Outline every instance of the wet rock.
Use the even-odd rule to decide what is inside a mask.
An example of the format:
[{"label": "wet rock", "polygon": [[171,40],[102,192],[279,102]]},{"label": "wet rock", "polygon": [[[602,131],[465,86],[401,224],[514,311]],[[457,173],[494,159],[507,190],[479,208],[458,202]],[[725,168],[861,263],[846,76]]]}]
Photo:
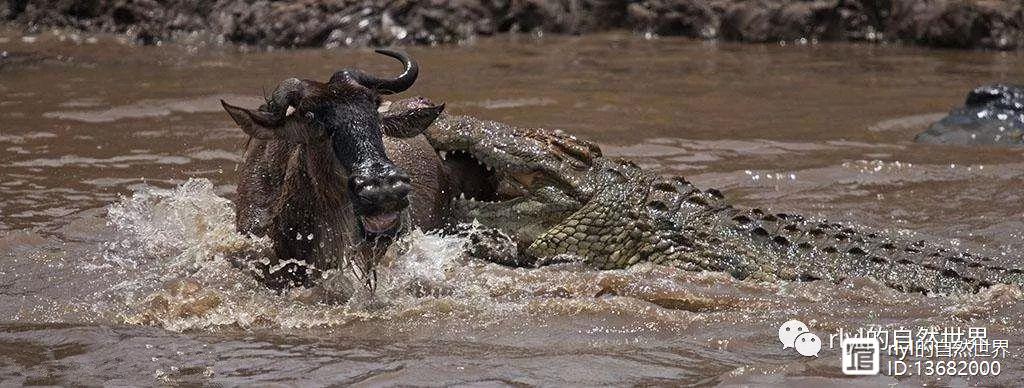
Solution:
[{"label": "wet rock", "polygon": [[725,7],[722,26],[722,34],[726,39],[759,42],[816,38],[822,36],[834,11],[835,1],[796,2],[790,1],[771,1],[763,0],[752,2],[736,2]]},{"label": "wet rock", "polygon": [[381,36],[377,44],[392,42],[430,44],[462,41],[476,35],[489,35],[499,32],[496,24],[495,15],[500,5],[498,1],[436,1],[434,5],[428,2],[406,1],[390,2],[381,19]]},{"label": "wet rock", "polygon": [[559,33],[569,33],[578,32],[579,11],[565,1],[522,0],[510,2],[507,15],[501,18],[499,25],[503,30],[516,31],[547,31]]},{"label": "wet rock", "polygon": [[7,7],[0,9],[0,18],[7,20],[11,19],[25,11],[28,1],[26,0],[7,0]]},{"label": "wet rock", "polygon": [[969,92],[963,107],[954,109],[949,115],[932,125],[925,131],[916,136],[915,140],[921,143],[974,145],[981,144],[1024,145],[1024,92],[1024,87],[1013,85],[994,84],[979,87]]},{"label": "wet rock", "polygon": [[627,8],[627,20],[636,29],[646,32],[651,32],[661,35],[699,36],[705,38],[714,38],[718,36],[719,15],[707,2],[698,0],[671,1],[659,0],[647,0],[631,4]]},{"label": "wet rock", "polygon": [[1016,0],[504,0],[432,0],[428,1],[330,0],[269,1],[261,0],[221,0],[206,2],[139,0],[43,0],[31,2],[12,0],[0,16],[20,22],[30,33],[51,27],[126,34],[137,42],[151,44],[196,32],[203,32],[219,40],[253,45],[287,47],[322,47],[463,42],[476,36],[507,32],[545,32],[578,34],[613,29],[626,29],[666,36],[681,36],[759,42],[802,39],[874,41],[892,39],[948,47],[977,47],[1007,49],[1024,48],[1024,4]]},{"label": "wet rock", "polygon": [[887,30],[893,37],[934,46],[961,48],[980,47],[1004,49],[1024,48],[1024,2],[1014,1],[896,0],[892,0],[891,13],[888,19]]},{"label": "wet rock", "polygon": [[891,12],[891,3],[886,0],[842,0],[837,2],[835,8],[827,21],[828,25],[823,30],[823,39],[830,40],[876,41],[884,39],[885,24]]}]

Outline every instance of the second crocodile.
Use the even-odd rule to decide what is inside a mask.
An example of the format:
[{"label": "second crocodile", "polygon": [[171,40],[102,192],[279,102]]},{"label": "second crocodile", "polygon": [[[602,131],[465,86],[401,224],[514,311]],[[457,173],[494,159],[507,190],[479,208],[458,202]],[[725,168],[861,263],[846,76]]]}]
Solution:
[{"label": "second crocodile", "polygon": [[964,106],[955,109],[941,120],[933,124],[925,131],[915,137],[916,142],[934,144],[1024,146],[1024,88],[1014,85],[994,84],[977,87],[967,95]]}]

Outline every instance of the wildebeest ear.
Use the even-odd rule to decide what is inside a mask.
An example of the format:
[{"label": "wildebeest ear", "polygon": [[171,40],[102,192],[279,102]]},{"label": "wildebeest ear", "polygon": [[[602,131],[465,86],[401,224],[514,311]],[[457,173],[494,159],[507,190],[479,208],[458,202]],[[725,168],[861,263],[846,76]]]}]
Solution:
[{"label": "wildebeest ear", "polygon": [[230,105],[221,99],[222,106],[240,128],[247,134],[258,139],[267,140],[282,138],[275,129],[277,120],[271,113],[265,112],[258,110],[252,110]]},{"label": "wildebeest ear", "polygon": [[398,138],[408,138],[418,135],[428,128],[444,109],[444,104],[429,106],[410,109],[391,115],[387,115],[383,117],[381,125],[382,130],[385,135]]}]

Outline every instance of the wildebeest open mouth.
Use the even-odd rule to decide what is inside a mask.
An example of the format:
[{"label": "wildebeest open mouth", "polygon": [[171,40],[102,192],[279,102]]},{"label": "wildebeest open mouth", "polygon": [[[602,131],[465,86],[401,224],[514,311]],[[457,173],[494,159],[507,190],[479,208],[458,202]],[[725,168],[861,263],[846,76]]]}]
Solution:
[{"label": "wildebeest open mouth", "polygon": [[395,236],[400,228],[400,215],[396,212],[390,212],[376,215],[359,217],[364,233],[365,237],[382,236]]}]

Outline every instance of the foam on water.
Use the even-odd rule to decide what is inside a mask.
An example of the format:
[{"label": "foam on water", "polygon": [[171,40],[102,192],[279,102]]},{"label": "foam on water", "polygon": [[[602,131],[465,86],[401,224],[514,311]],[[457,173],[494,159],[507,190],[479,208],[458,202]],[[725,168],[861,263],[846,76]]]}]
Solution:
[{"label": "foam on water", "polygon": [[173,189],[144,188],[108,207],[108,220],[122,238],[108,244],[101,264],[95,266],[97,270],[116,268],[129,270],[130,275],[110,288],[126,305],[122,315],[125,322],[160,325],[173,331],[223,325],[252,326],[307,327],[340,325],[355,319],[386,319],[397,316],[432,315],[441,311],[468,313],[476,323],[497,319],[515,310],[529,309],[532,302],[523,295],[563,292],[577,286],[568,296],[593,296],[598,290],[593,283],[582,282],[572,285],[571,277],[591,277],[597,272],[574,266],[532,270],[507,268],[468,258],[465,254],[465,238],[413,230],[389,250],[378,273],[377,288],[371,293],[347,271],[328,271],[318,286],[308,289],[292,289],[279,294],[264,287],[249,275],[229,264],[228,257],[244,256],[253,260],[266,260],[272,246],[269,239],[237,234],[234,225],[234,209],[230,201],[217,195],[212,183],[204,179],[191,179]]},{"label": "foam on water", "polygon": [[353,319],[384,313],[378,295],[394,295],[401,283],[417,278],[438,282],[446,257],[456,257],[461,248],[459,240],[415,232],[404,245],[418,248],[401,257],[392,271],[382,272],[382,288],[374,295],[352,285],[360,283],[345,271],[328,271],[318,287],[310,289],[294,289],[279,294],[265,287],[247,273],[229,264],[229,258],[265,261],[272,250],[270,239],[241,235],[234,228],[234,207],[229,200],[217,195],[212,184],[206,179],[190,179],[176,188],[169,190],[146,187],[110,206],[107,219],[122,238],[108,245],[104,260],[106,265],[131,269],[132,275],[111,287],[122,294],[126,308],[123,317],[126,322],[159,325],[174,331],[219,325],[301,327],[338,325]]},{"label": "foam on water", "polygon": [[251,276],[229,264],[228,258],[242,256],[255,260],[266,260],[272,243],[267,239],[241,235],[235,231],[233,204],[217,194],[212,183],[203,179],[190,179],[174,189],[144,188],[108,207],[108,221],[120,238],[107,244],[101,259],[90,266],[99,276],[115,280],[102,293],[104,300],[94,303],[95,310],[114,310],[125,323],[155,325],[177,331],[224,326],[296,328],[331,327],[369,320],[401,330],[417,330],[426,322],[445,321],[450,327],[521,324],[509,317],[567,317],[608,313],[624,317],[624,324],[603,329],[615,332],[652,328],[652,322],[690,322],[694,316],[685,310],[715,310],[729,307],[729,298],[710,298],[685,289],[681,284],[710,279],[703,287],[735,284],[735,280],[724,274],[696,274],[665,267],[643,265],[620,271],[597,271],[576,263],[532,269],[508,268],[466,256],[466,238],[412,230],[388,251],[378,272],[377,288],[371,293],[347,271],[328,271],[318,286],[307,289],[292,289],[279,294],[263,286]]}]

